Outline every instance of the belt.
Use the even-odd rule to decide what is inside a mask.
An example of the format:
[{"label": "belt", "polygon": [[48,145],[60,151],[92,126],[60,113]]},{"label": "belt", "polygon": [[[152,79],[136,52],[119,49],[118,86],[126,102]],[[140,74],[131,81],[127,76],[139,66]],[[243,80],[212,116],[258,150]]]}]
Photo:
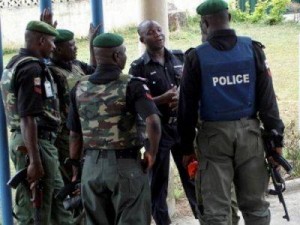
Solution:
[{"label": "belt", "polygon": [[53,142],[56,140],[57,136],[55,132],[51,131],[38,131],[38,138],[40,139],[47,140]]},{"label": "belt", "polygon": [[[53,131],[42,130],[38,130],[38,139],[48,140],[49,141],[54,142],[56,140],[57,136],[55,132]],[[19,129],[11,129],[11,132],[21,133],[21,130]]]},{"label": "belt", "polygon": [[126,149],[120,150],[112,150],[102,149],[88,148],[84,150],[85,152],[90,151],[99,151],[99,153],[98,157],[101,158],[106,158],[108,157],[108,153],[109,151],[113,151],[114,152],[117,159],[136,159],[138,157],[140,148],[135,147],[135,148]]}]

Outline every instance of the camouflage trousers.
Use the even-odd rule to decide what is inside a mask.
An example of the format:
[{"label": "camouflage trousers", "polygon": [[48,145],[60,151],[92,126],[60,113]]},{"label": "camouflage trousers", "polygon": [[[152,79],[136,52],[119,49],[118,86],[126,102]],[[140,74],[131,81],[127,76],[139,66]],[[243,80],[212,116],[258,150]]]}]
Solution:
[{"label": "camouflage trousers", "polygon": [[81,181],[82,187],[82,199],[84,208],[86,213],[87,225],[150,225],[151,219],[151,210],[150,189],[149,180],[147,174],[143,173],[141,167],[140,160],[136,159],[131,159],[121,158],[117,159],[114,150],[108,150],[105,158],[101,156],[101,150],[90,150],[86,152]]},{"label": "camouflage trousers", "polygon": [[[45,174],[41,181],[42,189],[43,187],[42,206],[40,211],[41,215],[41,225],[69,225],[74,224],[71,213],[65,210],[61,201],[57,200],[55,197],[56,192],[63,187],[63,181],[58,169],[58,161],[57,150],[51,141],[39,139],[38,143],[41,157]],[[30,193],[28,187],[21,183],[16,189],[15,202],[15,212],[17,219],[17,225],[30,225],[34,224],[34,210],[30,198]],[[22,135],[17,132],[11,133],[10,144],[10,155],[15,167],[16,171],[23,169],[26,165],[25,154],[18,150],[24,145]]]},{"label": "camouflage trousers", "polygon": [[203,122],[199,131],[197,139],[197,144],[199,147],[199,158],[200,162],[199,169],[201,195],[203,204],[203,215],[200,217],[205,225],[229,225],[232,206],[232,183],[234,183],[239,209],[241,210],[246,225],[270,225],[270,217],[269,204],[265,199],[265,193],[267,189],[268,181],[268,175],[265,163],[264,152],[259,125],[259,121],[255,119],[243,119],[235,121],[215,122]]}]

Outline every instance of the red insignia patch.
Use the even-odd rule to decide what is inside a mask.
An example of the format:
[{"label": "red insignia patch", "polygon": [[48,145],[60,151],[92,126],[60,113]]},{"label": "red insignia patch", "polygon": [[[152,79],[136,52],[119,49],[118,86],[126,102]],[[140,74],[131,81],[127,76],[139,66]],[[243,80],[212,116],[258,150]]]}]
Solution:
[{"label": "red insignia patch", "polygon": [[40,86],[35,86],[34,88],[34,92],[39,93],[37,94],[42,94],[42,91]]}]

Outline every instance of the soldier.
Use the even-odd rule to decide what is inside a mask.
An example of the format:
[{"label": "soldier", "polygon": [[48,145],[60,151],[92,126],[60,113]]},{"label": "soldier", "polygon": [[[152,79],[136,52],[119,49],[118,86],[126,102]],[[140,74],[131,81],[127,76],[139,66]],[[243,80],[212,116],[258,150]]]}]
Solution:
[{"label": "soldier", "polygon": [[[158,147],[161,132],[158,111],[143,79],[121,74],[126,62],[126,49],[123,44],[123,38],[117,34],[105,33],[96,37],[93,42],[97,65],[95,73],[80,80],[71,93],[71,104],[68,119],[68,126],[70,130],[70,158],[76,160],[80,159],[83,150],[86,155],[81,178],[82,187],[81,192],[88,225],[115,224],[130,224],[149,225],[151,221],[150,191],[147,175],[145,171],[152,167]],[[144,158],[141,162],[139,150],[144,144],[137,129],[137,112],[146,122],[146,129],[150,143],[150,148],[143,154]],[[74,167],[74,176],[76,176],[76,171]]]},{"label": "soldier", "polygon": [[[34,212],[32,205],[29,187],[32,191],[37,189],[37,184],[42,187],[42,203],[40,211],[40,224],[46,225],[55,224],[66,225],[73,224],[73,220],[71,214],[64,209],[62,203],[54,197],[56,191],[63,187],[63,183],[62,178],[59,172],[57,159],[58,155],[57,150],[54,146],[58,128],[60,124],[59,106],[58,102],[56,85],[44,62],[43,58],[48,58],[51,52],[55,49],[54,40],[58,33],[54,28],[43,22],[37,21],[32,21],[27,24],[25,36],[25,47],[20,50],[19,54],[12,58],[4,71],[1,82],[8,126],[11,132],[10,139],[10,155],[17,171],[27,166],[27,178],[29,186],[21,183],[16,190],[16,214],[19,225],[26,225],[33,224]],[[29,156],[29,164],[27,165],[26,154]]]},{"label": "soldier", "polygon": [[186,170],[182,164],[182,156],[179,146],[179,139],[177,131],[176,112],[178,100],[178,89],[182,73],[183,63],[170,51],[165,48],[165,37],[161,27],[156,21],[148,20],[144,20],[138,27],[138,33],[140,37],[140,41],[146,46],[146,51],[141,57],[132,63],[129,73],[135,76],[140,76],[146,78],[149,82],[149,88],[154,101],[162,115],[162,136],[160,142],[157,158],[152,170],[151,179],[152,213],[154,219],[157,225],[166,225],[171,223],[168,211],[167,200],[170,160],[170,150],[177,167],[183,187],[195,217],[197,217],[197,207],[194,182],[190,180]]},{"label": "soldier", "polygon": [[[62,172],[65,183],[71,182],[72,173],[72,169],[70,165],[64,165],[65,160],[69,155],[69,131],[66,126],[66,122],[69,105],[69,92],[82,77],[88,74],[92,74],[94,72],[96,64],[93,52],[91,46],[90,51],[91,59],[90,61],[91,65],[89,65],[76,59],[77,48],[75,42],[74,37],[74,33],[68,30],[62,29],[57,29],[58,35],[54,41],[56,48],[53,52],[49,62],[48,67],[52,73],[58,87],[58,95],[60,103],[60,109],[62,120],[61,127],[57,138],[55,142],[55,146],[57,147],[59,154],[60,167]],[[89,35],[91,43],[99,29],[95,29],[91,24]]]},{"label": "soldier", "polygon": [[[200,166],[201,192],[203,200],[203,219],[205,224],[216,225],[228,225],[230,219],[231,185],[233,181],[236,189],[238,206],[247,225],[265,225],[270,224],[269,204],[265,199],[265,193],[268,183],[268,179],[260,128],[260,121],[267,131],[274,129],[283,134],[284,126],[279,116],[278,108],[270,74],[270,70],[267,64],[262,44],[252,40],[248,37],[240,37],[236,35],[234,30],[230,29],[229,24],[231,17],[228,11],[228,4],[222,0],[207,0],[198,6],[197,12],[201,17],[201,26],[206,26],[208,33],[207,41],[187,54],[181,85],[178,114],[178,127],[185,156],[184,164],[188,163],[193,154],[193,141],[198,115],[203,122],[199,128],[198,140],[200,159]],[[282,146],[278,145],[273,149],[280,154],[282,153]]]},{"label": "soldier", "polygon": [[[76,82],[86,75],[94,72],[96,65],[94,53],[92,47],[92,42],[96,35],[100,27],[100,26],[94,28],[91,23],[89,31],[90,64],[85,63],[76,59],[77,51],[76,43],[74,39],[74,34],[72,31],[65,29],[57,29],[58,34],[54,41],[56,47],[52,54],[49,62],[47,65],[53,76],[54,80],[57,84],[58,96],[60,104],[60,110],[62,121],[60,129],[55,142],[55,146],[58,150],[59,155],[60,167],[65,184],[70,183],[72,176],[72,169],[71,165],[65,165],[65,160],[69,155],[69,131],[66,126],[67,115],[69,106],[69,92],[74,86]],[[56,28],[57,22],[53,22],[53,14],[49,9],[45,9],[41,15],[41,21],[43,21]]]}]

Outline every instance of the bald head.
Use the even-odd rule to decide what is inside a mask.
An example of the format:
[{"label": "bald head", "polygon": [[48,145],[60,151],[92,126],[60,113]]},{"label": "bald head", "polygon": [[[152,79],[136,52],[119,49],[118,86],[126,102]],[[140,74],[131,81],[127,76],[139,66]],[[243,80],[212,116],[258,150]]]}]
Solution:
[{"label": "bald head", "polygon": [[141,22],[138,27],[137,31],[140,37],[144,35],[148,28],[154,25],[159,26],[157,27],[161,27],[161,26],[157,21],[151,20],[145,20]]},{"label": "bald head", "polygon": [[142,22],[139,25],[137,30],[140,37],[140,41],[145,45],[148,51],[153,51],[151,52],[159,51],[163,49],[164,49],[165,40],[165,36],[159,23],[153,20],[146,20]]},{"label": "bald head", "polygon": [[96,60],[98,66],[101,65],[106,64],[110,64],[117,65],[120,69],[124,69],[126,62],[127,57],[126,54],[126,49],[124,45],[120,45],[120,46],[110,48],[106,48],[94,47],[94,51]]}]

